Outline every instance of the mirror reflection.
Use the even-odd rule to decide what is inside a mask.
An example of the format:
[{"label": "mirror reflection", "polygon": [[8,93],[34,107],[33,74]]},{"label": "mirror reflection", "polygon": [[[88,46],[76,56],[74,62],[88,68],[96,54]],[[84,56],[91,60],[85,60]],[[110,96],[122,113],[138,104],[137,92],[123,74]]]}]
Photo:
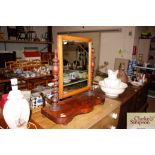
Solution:
[{"label": "mirror reflection", "polygon": [[64,94],[72,91],[78,89],[85,87],[88,85],[88,66],[89,50],[89,46],[88,42],[84,42],[72,41],[63,40],[62,45],[63,43],[63,84],[64,82],[63,86]]},{"label": "mirror reflection", "polygon": [[59,66],[58,65],[59,71],[59,81],[58,79],[59,88],[58,86],[59,92],[59,99],[63,99],[89,90],[91,89],[92,79],[92,71],[91,67],[92,61],[92,50],[91,52],[92,44],[92,39],[90,38],[79,37],[75,36],[63,35],[58,35],[57,42],[58,40],[57,46],[58,50],[58,54]]}]

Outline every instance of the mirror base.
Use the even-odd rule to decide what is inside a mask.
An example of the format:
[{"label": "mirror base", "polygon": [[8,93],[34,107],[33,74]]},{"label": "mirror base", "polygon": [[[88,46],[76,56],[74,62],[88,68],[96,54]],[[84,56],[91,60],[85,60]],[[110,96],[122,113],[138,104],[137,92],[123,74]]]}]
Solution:
[{"label": "mirror base", "polygon": [[41,109],[41,113],[51,120],[57,124],[66,124],[70,122],[74,117],[75,116],[81,114],[87,113],[93,110],[93,109],[95,105],[104,104],[105,99],[103,95],[103,92],[99,89],[94,91],[93,90],[93,95],[89,95],[89,93],[83,93],[72,97],[62,101],[59,101],[60,109],[61,110],[55,111],[53,110],[49,107],[44,107]]},{"label": "mirror base", "polygon": [[52,111],[59,111],[61,108],[59,104],[55,104],[57,105],[51,105],[50,108]]}]

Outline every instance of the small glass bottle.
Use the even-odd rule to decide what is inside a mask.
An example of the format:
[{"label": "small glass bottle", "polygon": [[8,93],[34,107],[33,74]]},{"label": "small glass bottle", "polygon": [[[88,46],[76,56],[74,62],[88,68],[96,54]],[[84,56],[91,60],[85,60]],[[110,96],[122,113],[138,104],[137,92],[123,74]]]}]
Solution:
[{"label": "small glass bottle", "polygon": [[143,65],[143,54],[139,54],[138,59],[138,65],[141,66]]}]

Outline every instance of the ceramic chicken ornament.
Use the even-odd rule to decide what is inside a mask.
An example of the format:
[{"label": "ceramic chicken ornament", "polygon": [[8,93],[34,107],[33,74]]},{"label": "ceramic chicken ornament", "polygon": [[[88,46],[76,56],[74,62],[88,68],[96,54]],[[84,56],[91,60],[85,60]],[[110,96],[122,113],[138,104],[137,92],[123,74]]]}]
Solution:
[{"label": "ceramic chicken ornament", "polygon": [[6,103],[5,104],[3,110],[3,115],[5,120],[7,124],[10,129],[26,129],[29,119],[30,113],[30,109],[28,101],[25,99],[20,90],[18,90],[17,81],[17,79],[11,79],[12,90],[9,92]]}]

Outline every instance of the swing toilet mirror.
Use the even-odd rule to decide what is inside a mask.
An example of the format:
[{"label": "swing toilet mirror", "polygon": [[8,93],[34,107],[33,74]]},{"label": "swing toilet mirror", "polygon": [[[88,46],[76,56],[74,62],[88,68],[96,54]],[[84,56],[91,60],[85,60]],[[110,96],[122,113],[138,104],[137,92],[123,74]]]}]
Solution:
[{"label": "swing toilet mirror", "polygon": [[91,79],[92,70],[91,66],[92,62],[92,40],[91,38],[87,38],[74,36],[62,35],[58,35],[57,40],[58,57],[59,63],[59,81],[58,79],[59,87],[59,99],[63,99],[83,92],[89,90],[91,87],[92,77]]}]

